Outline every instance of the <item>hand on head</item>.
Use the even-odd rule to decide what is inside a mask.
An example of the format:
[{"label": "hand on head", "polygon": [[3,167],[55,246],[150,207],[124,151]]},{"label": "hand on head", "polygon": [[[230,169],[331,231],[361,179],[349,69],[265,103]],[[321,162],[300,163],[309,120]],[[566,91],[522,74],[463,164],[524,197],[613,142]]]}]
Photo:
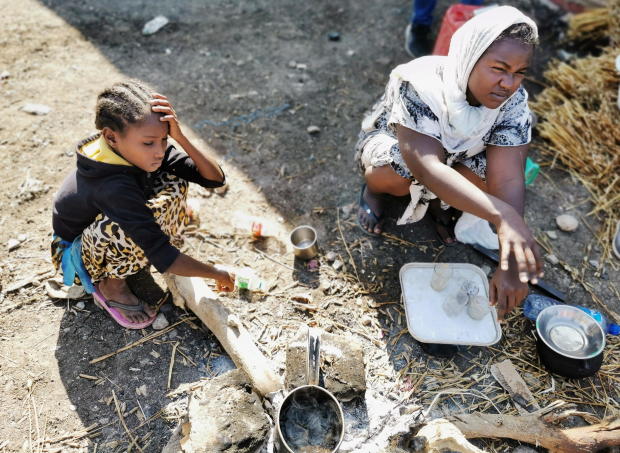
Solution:
[{"label": "hand on head", "polygon": [[150,102],[152,106],[152,111],[164,115],[159,119],[168,123],[169,127],[169,136],[178,141],[183,136],[176,113],[167,97],[158,93],[153,93],[153,98]]}]

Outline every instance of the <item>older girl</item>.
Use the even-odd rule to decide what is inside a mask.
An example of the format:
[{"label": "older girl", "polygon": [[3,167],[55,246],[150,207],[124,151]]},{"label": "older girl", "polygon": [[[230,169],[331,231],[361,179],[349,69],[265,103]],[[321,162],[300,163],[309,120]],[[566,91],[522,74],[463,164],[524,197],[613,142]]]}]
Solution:
[{"label": "older girl", "polygon": [[537,38],[537,28],[534,22],[513,7],[503,6],[483,12],[466,23],[453,35],[448,57],[431,56],[419,58],[394,69],[383,96],[364,120],[356,155],[366,181],[360,197],[359,223],[368,233],[378,235],[382,232],[384,194],[398,196],[411,195],[411,202],[399,220],[399,225],[419,221],[428,210],[435,220],[438,232],[446,244],[454,243],[451,230],[450,211],[441,209],[448,205],[491,222],[497,229],[500,245],[500,266],[491,279],[490,302],[498,305],[500,317],[520,303],[527,294],[527,282],[541,275],[542,265],[534,238],[523,218],[524,200],[523,168],[531,135],[530,113],[527,103],[527,93],[521,84],[529,65]]}]

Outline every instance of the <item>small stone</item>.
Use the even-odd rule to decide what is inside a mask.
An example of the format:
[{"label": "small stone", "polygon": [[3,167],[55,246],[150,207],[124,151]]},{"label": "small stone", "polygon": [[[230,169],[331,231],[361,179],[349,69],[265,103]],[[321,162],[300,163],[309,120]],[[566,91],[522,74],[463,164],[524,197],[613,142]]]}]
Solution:
[{"label": "small stone", "polygon": [[146,397],[147,395],[147,389],[146,384],[143,384],[135,389],[137,395]]},{"label": "small stone", "polygon": [[158,313],[158,314],[155,320],[151,325],[154,330],[161,330],[167,327],[169,324],[168,320],[166,318],[163,313]]},{"label": "small stone", "polygon": [[337,271],[341,268],[342,268],[344,264],[341,260],[337,259],[332,263],[332,267]]},{"label": "small stone", "polygon": [[295,69],[297,66],[297,62],[294,60],[292,60],[288,62],[288,67],[292,69]]},{"label": "small stone", "polygon": [[557,234],[556,232],[552,230],[549,230],[545,232],[549,238],[554,240],[557,239]]},{"label": "small stone", "polygon": [[329,251],[325,256],[326,260],[331,263],[332,262],[336,260],[338,255],[334,252],[333,251]]},{"label": "small stone", "polygon": [[333,31],[328,33],[328,39],[331,41],[335,42],[340,41],[341,36],[339,32]]},{"label": "small stone", "polygon": [[553,265],[557,265],[559,262],[559,260],[556,255],[552,254],[550,254],[546,256],[547,261],[548,261]]},{"label": "small stone", "polygon": [[355,203],[351,203],[340,207],[342,208],[343,218],[348,218],[352,211],[355,205]]},{"label": "small stone", "polygon": [[314,125],[309,125],[306,130],[308,134],[313,135],[320,133],[321,129],[318,126]]},{"label": "small stone", "polygon": [[169,19],[163,15],[159,15],[154,18],[146,23],[145,24],[142,30],[142,34],[146,36],[151,35],[157,32],[163,28],[163,27],[169,23]]},{"label": "small stone", "polygon": [[589,260],[590,265],[596,268],[598,268],[600,263],[598,262],[600,261],[596,260],[592,259],[593,260]]},{"label": "small stone", "polygon": [[155,358],[159,358],[160,356],[161,355],[157,352],[153,350],[151,350],[149,354],[153,357]]},{"label": "small stone", "polygon": [[78,301],[75,306],[76,306],[76,308],[80,310],[84,310],[85,308],[85,303],[82,301]]},{"label": "small stone", "polygon": [[363,326],[368,326],[372,325],[372,318],[369,316],[367,315],[363,317],[361,322]]},{"label": "small stone", "polygon": [[75,405],[71,404],[70,403],[69,408],[72,411],[76,411],[77,409]]},{"label": "small stone", "polygon": [[354,56],[356,52],[354,50],[350,49],[346,53],[348,57],[350,57]]},{"label": "small stone", "polygon": [[4,72],[0,73],[0,80],[5,80],[9,78],[10,77],[10,73],[7,71],[2,71]]},{"label": "small stone", "polygon": [[18,235],[17,239],[21,242],[23,242],[27,240],[28,236],[25,234],[22,234]]},{"label": "small stone", "polygon": [[556,222],[558,226],[562,231],[572,232],[578,229],[579,223],[577,219],[573,215],[564,214],[556,217]]},{"label": "small stone", "polygon": [[43,104],[27,103],[21,107],[21,110],[27,113],[34,115],[46,115],[51,112],[52,109],[48,106]]},{"label": "small stone", "polygon": [[18,248],[19,247],[21,243],[19,240],[12,238],[7,241],[7,248],[9,252],[14,250]]},{"label": "small stone", "polygon": [[307,64],[299,63],[296,64],[296,69],[301,70],[306,70],[307,68]]},{"label": "small stone", "polygon": [[166,48],[164,53],[166,54],[164,55],[171,55],[172,51],[170,48]]}]

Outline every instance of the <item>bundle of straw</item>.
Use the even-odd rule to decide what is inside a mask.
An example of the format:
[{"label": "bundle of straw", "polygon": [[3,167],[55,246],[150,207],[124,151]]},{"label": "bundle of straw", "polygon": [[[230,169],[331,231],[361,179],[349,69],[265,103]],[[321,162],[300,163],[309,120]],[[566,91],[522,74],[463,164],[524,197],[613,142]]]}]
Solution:
[{"label": "bundle of straw", "polygon": [[616,223],[620,220],[620,155],[620,112],[617,105],[618,88],[620,77],[615,69],[615,59],[619,52],[618,48],[605,48],[600,56],[577,59],[569,63],[551,62],[551,68],[544,73],[549,85],[532,104],[532,108],[542,119],[538,126],[539,135],[545,140],[542,150],[553,158],[553,164],[557,159],[563,164],[584,184],[591,196],[595,206],[589,214],[598,216],[602,222],[602,228],[597,237],[604,252],[604,260],[610,256],[611,243]]},{"label": "bundle of straw", "polygon": [[620,46],[620,0],[608,0],[607,5],[604,7],[591,9],[579,14],[570,17],[567,33],[568,38],[575,41],[601,41],[608,38],[611,45]]},{"label": "bundle of straw", "polygon": [[572,40],[583,41],[601,41],[607,37],[610,27],[609,8],[596,8],[570,17],[567,33],[568,38]]}]

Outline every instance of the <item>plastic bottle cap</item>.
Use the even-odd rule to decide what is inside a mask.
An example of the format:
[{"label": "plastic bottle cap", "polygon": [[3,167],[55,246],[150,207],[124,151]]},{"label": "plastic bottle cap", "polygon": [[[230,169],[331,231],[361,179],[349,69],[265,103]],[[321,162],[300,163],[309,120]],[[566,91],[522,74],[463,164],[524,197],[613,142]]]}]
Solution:
[{"label": "plastic bottle cap", "polygon": [[609,324],[608,329],[608,333],[612,335],[620,335],[620,325],[611,323],[613,324]]}]

